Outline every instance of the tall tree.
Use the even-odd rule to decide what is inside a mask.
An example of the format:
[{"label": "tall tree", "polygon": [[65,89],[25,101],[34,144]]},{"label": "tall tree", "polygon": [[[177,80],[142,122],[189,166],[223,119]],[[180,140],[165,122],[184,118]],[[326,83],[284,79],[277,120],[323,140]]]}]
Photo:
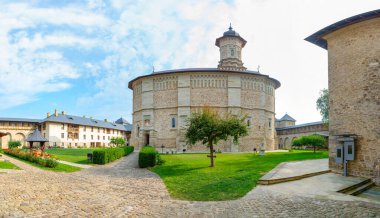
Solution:
[{"label": "tall tree", "polygon": [[185,135],[187,140],[187,144],[193,145],[198,142],[200,142],[210,148],[210,167],[214,167],[214,145],[218,143],[221,140],[227,140],[232,137],[234,142],[234,143],[238,143],[239,138],[248,134],[248,130],[243,118],[235,117],[237,116],[228,115],[224,117],[212,109],[207,107],[204,107],[201,113],[193,113],[188,121],[188,127]]},{"label": "tall tree", "polygon": [[125,139],[122,137],[112,137],[110,141],[110,143],[115,145],[116,146],[120,146],[125,145]]},{"label": "tall tree", "polygon": [[318,111],[319,109],[321,116],[322,114],[322,121],[326,123],[328,123],[329,119],[329,90],[327,89],[323,89],[320,91],[320,95],[316,102],[317,108]]}]

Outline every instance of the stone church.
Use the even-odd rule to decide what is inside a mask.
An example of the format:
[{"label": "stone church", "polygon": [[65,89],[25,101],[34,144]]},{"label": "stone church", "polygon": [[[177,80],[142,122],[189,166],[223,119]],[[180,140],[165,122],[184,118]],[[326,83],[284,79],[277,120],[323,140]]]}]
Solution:
[{"label": "stone church", "polygon": [[215,44],[220,49],[220,59],[217,68],[198,68],[180,69],[161,71],[138,77],[129,82],[129,88],[133,90],[133,127],[131,135],[131,143],[138,148],[144,145],[148,144],[160,149],[164,145],[164,150],[181,151],[185,149],[189,151],[206,151],[206,147],[202,145],[187,146],[185,140],[185,131],[186,121],[193,113],[198,111],[205,106],[211,107],[223,114],[246,115],[246,123],[249,128],[249,135],[241,139],[239,144],[235,144],[231,141],[221,142],[216,146],[216,150],[229,152],[250,151],[263,145],[266,150],[272,150],[276,148],[275,115],[275,90],[280,87],[280,82],[275,79],[256,71],[247,70],[242,61],[242,50],[248,42],[230,27],[221,37],[216,39]]}]

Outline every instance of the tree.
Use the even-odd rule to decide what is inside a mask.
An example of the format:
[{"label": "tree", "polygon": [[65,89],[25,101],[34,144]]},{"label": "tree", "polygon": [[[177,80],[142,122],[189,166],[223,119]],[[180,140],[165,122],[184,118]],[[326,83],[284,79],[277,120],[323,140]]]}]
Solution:
[{"label": "tree", "polygon": [[292,146],[300,146],[309,145],[313,146],[314,150],[314,154],[315,153],[316,147],[321,147],[325,145],[325,141],[324,137],[323,137],[319,135],[309,135],[307,136],[303,136],[299,138],[294,139],[292,143]]},{"label": "tree", "polygon": [[117,146],[121,146],[126,144],[124,143],[126,143],[124,138],[122,137],[112,137],[110,141],[110,143],[115,145]]},{"label": "tree", "polygon": [[319,110],[321,115],[322,115],[322,121],[326,123],[328,123],[329,119],[329,90],[327,89],[323,89],[320,91],[320,95],[316,102],[317,106],[317,110]]},{"label": "tree", "polygon": [[187,140],[187,144],[193,145],[198,142],[200,142],[210,148],[210,167],[214,167],[214,145],[218,143],[221,140],[226,140],[232,137],[234,143],[238,143],[239,138],[248,134],[248,130],[243,118],[239,118],[235,116],[229,115],[223,117],[215,111],[210,108],[206,107],[199,113],[193,113],[188,121],[188,127],[185,135]]},{"label": "tree", "polygon": [[8,144],[9,149],[17,148],[21,146],[21,142],[19,141],[9,141]]}]

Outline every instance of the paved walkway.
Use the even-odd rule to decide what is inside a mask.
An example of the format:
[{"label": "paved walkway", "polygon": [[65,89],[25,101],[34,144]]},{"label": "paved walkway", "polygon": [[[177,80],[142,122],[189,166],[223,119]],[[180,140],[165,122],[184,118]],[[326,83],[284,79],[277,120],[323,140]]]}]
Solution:
[{"label": "paved walkway", "polygon": [[318,160],[295,161],[289,162],[285,162],[280,164],[265,175],[260,179],[260,182],[266,182],[284,181],[291,178],[300,179],[303,177],[307,177],[308,175],[320,173],[324,173],[329,171],[328,164],[328,159],[316,159]]},{"label": "paved walkway", "polygon": [[91,166],[93,165],[79,164],[74,163],[61,160],[58,160],[58,162],[64,164],[73,166],[86,169],[89,168],[93,167]]},{"label": "paved walkway", "polygon": [[137,152],[105,166],[96,166],[73,173],[57,173],[39,170],[35,171],[27,170],[22,174],[0,174],[0,216],[11,217],[38,217],[42,216],[51,217],[65,216],[70,217],[210,217],[330,217],[334,216],[347,217],[380,217],[380,205],[372,203],[359,201],[343,201],[310,197],[289,193],[284,193],[267,189],[273,186],[259,186],[241,199],[232,201],[212,202],[196,202],[182,201],[171,199],[161,179],[155,174],[145,169],[137,169]]}]

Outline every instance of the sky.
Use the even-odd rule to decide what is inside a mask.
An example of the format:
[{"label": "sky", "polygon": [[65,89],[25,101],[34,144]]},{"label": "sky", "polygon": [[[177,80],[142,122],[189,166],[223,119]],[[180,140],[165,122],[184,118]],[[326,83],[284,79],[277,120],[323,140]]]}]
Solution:
[{"label": "sky", "polygon": [[280,81],[282,85],[276,92],[276,117],[281,118],[286,112],[297,120],[297,124],[322,120],[316,108],[316,102],[320,90],[327,87],[327,51],[304,40],[308,36],[330,24],[351,16],[380,8],[380,0],[228,0],[224,1],[218,0],[117,0],[59,1],[53,0],[33,1],[0,1],[0,117],[44,118],[47,112],[52,112],[56,109],[78,116],[85,115],[100,119],[116,120],[120,116],[132,122],[132,91],[128,89],[128,82],[138,76],[150,74],[154,65],[155,71],[183,68],[217,67],[219,59],[219,51],[215,44],[215,39],[221,36],[231,22],[233,27],[247,42],[242,52],[242,58],[245,66],[251,70],[256,70],[260,65],[260,72]]}]

